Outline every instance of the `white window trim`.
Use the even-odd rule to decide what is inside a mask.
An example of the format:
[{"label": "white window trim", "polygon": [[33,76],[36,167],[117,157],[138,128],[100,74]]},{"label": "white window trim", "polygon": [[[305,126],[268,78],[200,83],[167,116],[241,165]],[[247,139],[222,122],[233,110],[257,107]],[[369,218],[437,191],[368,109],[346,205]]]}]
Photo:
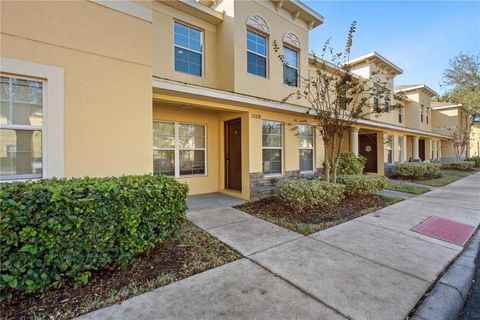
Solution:
[{"label": "white window trim", "polygon": [[[265,177],[279,177],[284,175],[284,169],[283,165],[284,163],[284,155],[283,151],[284,141],[284,133],[283,122],[279,121],[271,120],[264,119],[262,122],[262,172]],[[264,122],[275,122],[280,124],[281,134],[281,140],[280,138],[281,143],[281,147],[264,147],[263,142],[263,126]],[[263,154],[263,150],[280,150],[281,154],[281,163],[280,161],[281,167],[281,173],[266,173],[268,174],[263,173]]]},{"label": "white window trim", "polygon": [[[310,148],[304,148],[299,146],[299,151],[302,150],[311,150],[312,152],[312,170],[308,170],[300,171],[301,174],[312,173],[315,171],[315,141],[315,129],[313,126],[303,124],[298,126],[307,126],[312,128],[312,147]],[[299,154],[299,162],[300,160],[300,152]],[[300,162],[299,164],[299,170],[300,168]],[[300,133],[299,135],[299,140],[300,138]]]},{"label": "white window trim", "polygon": [[[293,51],[296,52],[296,63],[295,67],[289,65],[287,66],[296,70],[297,79],[296,80],[297,83],[296,86],[291,86],[285,83],[285,78],[282,79],[284,84],[291,87],[296,88],[300,87],[299,86],[299,63],[299,55],[300,53],[298,48],[295,48],[285,43],[283,45],[283,49],[287,48],[288,49]],[[283,74],[282,75],[283,77]]]},{"label": "white window trim", "polygon": [[[397,142],[398,144],[398,155],[399,159],[397,160],[401,163],[405,162],[404,161],[404,148],[403,150],[404,138],[405,140],[404,136],[398,136]],[[400,144],[400,139],[403,140],[401,142]]]},{"label": "white window trim", "polygon": [[[35,63],[3,57],[0,57],[0,71],[8,76],[44,79],[44,84],[43,128],[42,133],[42,178],[50,178],[55,177],[60,178],[64,177],[64,69],[59,67]],[[2,182],[9,181],[4,179]],[[15,126],[19,128],[22,126]]]},{"label": "white window trim", "polygon": [[[44,155],[44,144],[46,143],[46,139],[44,133],[44,125],[39,126],[31,125],[5,124],[0,124],[0,129],[7,130],[41,131],[42,161],[42,173],[38,174],[34,173],[30,174],[16,174],[8,175],[1,177],[2,181],[12,181],[25,180],[40,179],[43,177]],[[1,75],[9,78],[9,88],[11,91],[11,79],[15,78],[30,81],[42,82],[42,103],[33,103],[26,101],[20,101],[16,100],[15,102],[25,104],[41,106],[42,108],[42,122],[43,124],[44,117],[43,113],[46,108],[46,81],[41,79],[34,79],[30,77],[21,76],[13,75],[5,75],[0,73]],[[3,99],[1,101],[8,101],[10,109],[10,116],[12,116],[12,100],[11,98],[7,100]]]},{"label": "white window trim", "polygon": [[380,97],[375,95],[374,97],[373,95],[373,108],[376,112],[377,109],[380,109]]},{"label": "white window trim", "polygon": [[[153,150],[160,151],[174,151],[174,178],[180,179],[194,177],[204,177],[208,176],[208,167],[207,158],[208,160],[207,151],[207,125],[203,124],[188,122],[180,122],[164,120],[153,120],[153,122],[166,123],[174,124],[175,132],[175,136],[174,138],[175,144],[174,148],[158,148],[153,145]],[[205,137],[205,148],[179,148],[179,125],[181,124],[200,125],[204,127]],[[190,151],[188,150],[199,151],[204,151],[204,162],[205,166],[203,174],[198,174],[180,175],[180,151]]]},{"label": "white window trim", "polygon": [[[270,78],[269,77],[269,63],[268,56],[269,52],[268,43],[268,36],[257,31],[247,28],[246,38],[245,39],[246,49],[247,53],[249,52],[255,55],[265,58],[265,77],[255,74],[248,72],[248,56],[247,59],[247,74],[255,76],[266,79]],[[266,50],[266,54],[264,55],[261,54],[248,49],[248,44],[247,46],[248,38],[248,33],[249,31],[257,35],[261,36],[265,38],[266,46],[265,45]]]},{"label": "white window trim", "polygon": [[[173,71],[176,72],[192,76],[199,78],[203,78],[205,73],[205,69],[204,46],[204,31],[201,29],[190,24],[178,20],[174,20],[173,23],[173,59]],[[192,51],[193,52],[201,55],[201,73],[200,75],[196,75],[191,73],[180,71],[175,69],[175,47],[178,47],[184,50]],[[177,23],[185,26],[199,31],[200,33],[200,41],[201,51],[199,51],[187,48],[183,46],[177,45],[175,43],[175,23]]]},{"label": "white window trim", "polygon": [[[389,95],[386,95],[385,98],[385,108],[387,113],[391,112],[391,100]],[[388,100],[388,104],[387,102]]]},{"label": "white window trim", "polygon": [[[394,162],[394,136],[392,135],[388,135],[387,138],[387,161],[385,162],[393,164]],[[388,155],[390,151],[391,151],[392,158],[391,156],[391,163],[388,159]]]}]

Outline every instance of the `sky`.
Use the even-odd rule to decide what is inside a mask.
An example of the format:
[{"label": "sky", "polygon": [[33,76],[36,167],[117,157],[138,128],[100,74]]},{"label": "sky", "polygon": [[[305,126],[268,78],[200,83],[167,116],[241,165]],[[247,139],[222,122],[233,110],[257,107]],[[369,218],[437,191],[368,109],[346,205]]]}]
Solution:
[{"label": "sky", "polygon": [[331,43],[336,50],[344,50],[348,29],[353,20],[357,21],[357,30],[354,36],[351,59],[375,51],[402,69],[404,74],[395,77],[395,85],[406,84],[425,84],[441,94],[446,90],[439,85],[443,72],[448,65],[448,61],[460,53],[480,54],[480,1],[322,1],[304,1],[304,3],[322,15],[325,19],[324,23],[310,31],[309,50],[320,53],[326,40],[331,37]]}]

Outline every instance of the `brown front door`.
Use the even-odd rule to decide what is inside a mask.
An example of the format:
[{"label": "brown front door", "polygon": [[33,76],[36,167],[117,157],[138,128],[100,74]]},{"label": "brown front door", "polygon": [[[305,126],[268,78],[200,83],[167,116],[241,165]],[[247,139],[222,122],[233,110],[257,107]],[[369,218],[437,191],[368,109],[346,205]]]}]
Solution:
[{"label": "brown front door", "polygon": [[225,123],[225,189],[241,190],[242,183],[241,178],[242,174],[241,169],[241,119],[234,119]]},{"label": "brown front door", "polygon": [[364,171],[366,172],[377,173],[377,134],[364,134],[359,136],[359,153],[364,156],[367,160]]},{"label": "brown front door", "polygon": [[419,157],[423,162],[425,159],[425,141],[424,139],[420,139],[419,142]]}]

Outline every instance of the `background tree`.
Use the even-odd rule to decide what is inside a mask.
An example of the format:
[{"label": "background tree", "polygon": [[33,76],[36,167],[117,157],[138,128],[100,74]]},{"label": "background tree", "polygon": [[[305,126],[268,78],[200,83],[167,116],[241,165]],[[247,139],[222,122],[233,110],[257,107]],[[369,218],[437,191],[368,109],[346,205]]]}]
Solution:
[{"label": "background tree", "polygon": [[471,126],[475,120],[475,116],[480,112],[480,55],[467,54],[461,53],[450,60],[447,69],[444,71],[441,84],[447,91],[441,96],[437,97],[438,101],[458,103],[462,104],[468,111],[465,128],[461,126],[454,128],[449,128],[457,159],[462,157],[468,145],[471,132]]},{"label": "background tree", "polygon": [[[330,45],[329,39],[325,42],[320,57],[313,53],[315,70],[314,74],[305,76],[298,76],[298,89],[284,98],[283,103],[293,99],[304,99],[307,103],[307,118],[294,121],[298,123],[308,123],[312,121],[315,129],[323,139],[325,159],[324,173],[327,182],[336,182],[338,163],[347,130],[359,121],[371,114],[379,114],[398,107],[390,102],[392,100],[384,100],[387,95],[393,100],[393,93],[387,90],[388,78],[385,74],[382,78],[378,73],[371,75],[368,79],[360,77],[352,72],[352,67],[349,63],[349,58],[353,42],[353,35],[356,30],[356,21],[354,21],[349,28],[346,45],[344,51],[336,52]],[[286,59],[281,53],[281,47],[274,41],[273,46],[284,66],[288,66]],[[294,126],[293,130],[299,127]]]}]

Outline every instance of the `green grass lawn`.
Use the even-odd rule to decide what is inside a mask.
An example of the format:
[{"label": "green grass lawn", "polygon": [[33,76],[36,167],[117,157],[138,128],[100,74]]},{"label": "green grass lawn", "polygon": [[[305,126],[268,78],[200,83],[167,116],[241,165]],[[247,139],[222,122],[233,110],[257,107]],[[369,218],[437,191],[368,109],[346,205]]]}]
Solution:
[{"label": "green grass lawn", "polygon": [[401,183],[389,181],[385,189],[401,192],[419,195],[429,191],[431,189],[429,189],[425,187],[419,187],[415,186],[407,185]]},{"label": "green grass lawn", "polygon": [[467,171],[447,170],[440,170],[441,176],[441,177],[433,179],[426,180],[416,181],[417,183],[439,187],[444,186],[455,181],[459,179],[467,176],[475,172],[471,171]]}]

